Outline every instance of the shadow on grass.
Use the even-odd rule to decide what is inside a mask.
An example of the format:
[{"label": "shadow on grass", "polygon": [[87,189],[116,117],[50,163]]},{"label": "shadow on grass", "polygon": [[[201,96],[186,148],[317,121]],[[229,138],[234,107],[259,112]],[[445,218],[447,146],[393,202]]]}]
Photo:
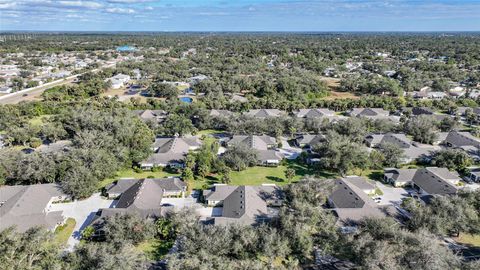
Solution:
[{"label": "shadow on grass", "polygon": [[285,180],[279,177],[273,176],[266,176],[267,179],[275,182],[285,182]]},{"label": "shadow on grass", "polygon": [[216,183],[219,183],[220,182],[218,178],[212,175],[208,175],[210,176],[206,176],[205,179],[207,184],[212,185]]},{"label": "shadow on grass", "polygon": [[373,171],[367,175],[368,178],[376,181],[382,181],[383,179],[383,172],[381,171]]},{"label": "shadow on grass", "polygon": [[309,175],[314,176],[318,176],[324,178],[334,178],[338,176],[337,174],[332,172],[326,171],[322,171],[315,169],[311,166],[304,164],[300,163],[300,161],[296,160],[288,160],[286,165],[287,167],[295,170],[295,174],[296,176],[300,176],[302,178]]},{"label": "shadow on grass", "polygon": [[149,247],[144,251],[146,256],[151,259],[154,260],[161,260],[169,251],[172,247],[174,243],[167,241],[157,240],[152,243],[150,247]]}]

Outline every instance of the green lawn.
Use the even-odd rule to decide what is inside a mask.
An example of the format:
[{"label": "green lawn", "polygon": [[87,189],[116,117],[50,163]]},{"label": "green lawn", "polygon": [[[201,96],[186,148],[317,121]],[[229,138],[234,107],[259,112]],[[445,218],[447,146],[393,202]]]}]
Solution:
[{"label": "green lawn", "polygon": [[137,179],[150,178],[164,178],[170,176],[179,176],[180,174],[174,171],[165,170],[161,170],[156,172],[149,171],[143,171],[139,173],[135,172],[134,170],[130,168],[131,169],[123,169],[117,172],[115,176],[111,178],[104,179],[104,180],[98,183],[98,188],[100,189],[117,180],[121,178],[133,178]]},{"label": "green lawn", "polygon": [[[308,175],[315,175],[322,178],[330,178],[336,175],[327,172],[316,175],[314,171],[304,165],[291,161],[286,165],[275,167],[267,167],[257,166],[248,168],[242,171],[231,171],[231,185],[260,185],[266,183],[275,184],[280,186],[289,184],[285,176],[285,171],[289,168],[293,168],[296,175],[291,182],[295,182]],[[211,175],[205,180],[195,180],[193,188],[197,189],[201,189],[206,185],[211,185],[220,182],[216,175]]]},{"label": "green lawn", "polygon": [[136,249],[139,251],[144,252],[147,257],[152,260],[158,260],[162,259],[164,255],[166,255],[173,245],[173,242],[169,242],[156,239],[152,239],[141,243],[136,246]]},{"label": "green lawn", "polygon": [[59,243],[60,244],[66,244],[68,239],[72,234],[76,223],[75,219],[71,218],[68,218],[63,226],[58,226],[55,230],[55,241]]},{"label": "green lawn", "polygon": [[480,234],[470,235],[472,234],[464,234],[462,233],[456,240],[460,243],[473,246],[480,247]]},{"label": "green lawn", "polygon": [[[286,180],[285,173],[288,167],[295,170],[295,176],[291,182],[295,182],[308,175],[312,175],[323,178],[333,178],[337,176],[333,173],[328,172],[316,173],[307,166],[294,161],[288,161],[285,165],[274,167],[267,167],[257,166],[248,168],[242,171],[231,171],[231,185],[260,185],[266,183],[272,183],[280,186],[290,183]],[[157,172],[145,171],[138,173],[131,169],[124,169],[119,171],[118,171],[115,177],[105,179],[98,184],[98,188],[100,189],[121,178],[133,178],[137,179],[148,178],[164,178],[170,176],[180,176],[179,172],[167,170],[162,170]],[[193,182],[192,189],[203,189],[206,185],[210,185],[221,182],[216,174],[212,174],[204,179],[198,179]]]}]

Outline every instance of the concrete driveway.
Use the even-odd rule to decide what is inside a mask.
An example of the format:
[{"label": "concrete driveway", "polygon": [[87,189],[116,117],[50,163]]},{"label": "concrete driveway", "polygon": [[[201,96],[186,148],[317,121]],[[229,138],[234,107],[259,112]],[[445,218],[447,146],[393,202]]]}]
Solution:
[{"label": "concrete driveway", "polygon": [[67,218],[71,218],[75,219],[76,223],[74,230],[67,243],[67,249],[72,250],[75,245],[79,242],[80,238],[80,233],[90,222],[99,208],[108,208],[112,205],[114,201],[101,198],[100,193],[95,193],[90,197],[84,200],[80,200],[68,203],[64,203],[52,204],[49,211],[63,211],[63,216]]},{"label": "concrete driveway", "polygon": [[201,220],[203,220],[209,217],[217,217],[222,215],[223,208],[221,207],[207,207],[201,206],[195,210],[196,214],[199,215]]},{"label": "concrete driveway", "polygon": [[293,160],[297,158],[303,150],[302,149],[297,147],[293,147],[288,143],[287,139],[282,137],[281,139],[282,147],[277,150],[284,155],[286,159]]},{"label": "concrete driveway", "polygon": [[175,210],[179,210],[183,208],[187,208],[191,207],[195,208],[202,207],[202,205],[198,203],[196,199],[189,196],[190,197],[184,198],[162,198],[162,205],[167,206],[173,206]]},{"label": "concrete driveway", "polygon": [[397,205],[401,203],[403,198],[408,198],[410,189],[402,188],[398,187],[398,188],[390,186],[384,185],[383,183],[377,182],[377,186],[383,193],[382,197],[380,195],[381,200],[379,204],[380,205]]}]

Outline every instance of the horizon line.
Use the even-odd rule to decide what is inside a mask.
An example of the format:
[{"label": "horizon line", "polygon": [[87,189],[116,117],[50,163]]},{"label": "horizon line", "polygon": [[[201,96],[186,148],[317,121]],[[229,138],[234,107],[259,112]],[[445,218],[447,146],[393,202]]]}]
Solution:
[{"label": "horizon line", "polygon": [[7,33],[24,33],[29,32],[58,33],[480,33],[480,30],[311,30],[313,31],[305,30],[127,30],[57,30],[4,30],[0,29],[0,34]]}]

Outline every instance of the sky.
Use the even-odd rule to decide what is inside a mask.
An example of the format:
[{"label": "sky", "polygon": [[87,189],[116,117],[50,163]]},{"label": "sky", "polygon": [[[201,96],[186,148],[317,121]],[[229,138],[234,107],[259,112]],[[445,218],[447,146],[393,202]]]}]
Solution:
[{"label": "sky", "polygon": [[269,0],[85,0],[0,0],[0,30],[83,31],[480,31],[480,0]]}]

